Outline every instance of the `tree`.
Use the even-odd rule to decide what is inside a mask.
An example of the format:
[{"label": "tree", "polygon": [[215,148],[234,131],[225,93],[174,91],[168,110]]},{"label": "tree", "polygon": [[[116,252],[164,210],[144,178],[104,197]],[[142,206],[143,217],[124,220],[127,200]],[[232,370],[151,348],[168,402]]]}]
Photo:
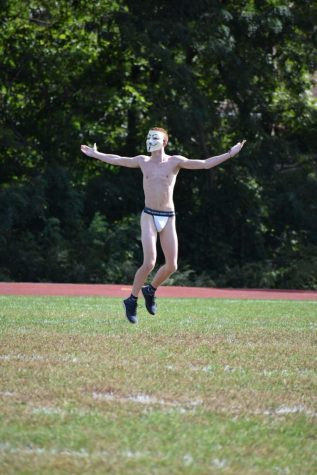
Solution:
[{"label": "tree", "polygon": [[[89,5],[81,0],[33,3],[10,0],[3,2],[0,14],[0,66],[1,70],[0,135],[3,153],[0,159],[1,191],[1,258],[2,278],[44,280],[75,279],[72,267],[83,269],[75,274],[83,280],[130,280],[130,274],[123,274],[128,262],[136,263],[139,255],[138,239],[123,243],[129,248],[115,254],[123,266],[114,275],[92,270],[82,244],[88,242],[96,263],[100,258],[101,268],[113,261],[91,235],[94,223],[106,222],[106,235],[135,225],[134,217],[142,207],[141,176],[137,170],[117,169],[82,158],[78,148],[82,141],[97,142],[102,150],[131,155],[142,151],[146,131],[152,124],[167,126],[171,137],[169,151],[202,159],[227,149],[236,139],[247,138],[248,144],[240,158],[208,172],[183,172],[179,175],[175,198],[181,239],[181,267],[188,269],[188,282],[199,277],[201,282],[238,286],[315,287],[317,238],[314,198],[316,191],[316,100],[310,95],[312,74],[316,69],[316,6],[313,1],[294,2],[271,0],[256,2],[250,0],[179,2],[175,0],[145,3],[138,0],[101,0]],[[21,262],[38,262],[32,274]],[[44,265],[47,256],[51,256],[51,265]]]}]

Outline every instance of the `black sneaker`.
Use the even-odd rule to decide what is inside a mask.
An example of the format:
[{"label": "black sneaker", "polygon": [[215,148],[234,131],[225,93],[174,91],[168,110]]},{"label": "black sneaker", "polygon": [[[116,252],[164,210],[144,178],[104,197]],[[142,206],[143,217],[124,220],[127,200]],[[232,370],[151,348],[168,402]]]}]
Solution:
[{"label": "black sneaker", "polygon": [[155,302],[156,298],[155,295],[155,291],[152,290],[149,285],[142,287],[142,291],[145,301],[146,308],[148,312],[152,315],[154,315],[156,314],[157,306]]},{"label": "black sneaker", "polygon": [[134,324],[137,323],[137,301],[130,297],[122,301],[125,309],[126,317],[130,322]]}]

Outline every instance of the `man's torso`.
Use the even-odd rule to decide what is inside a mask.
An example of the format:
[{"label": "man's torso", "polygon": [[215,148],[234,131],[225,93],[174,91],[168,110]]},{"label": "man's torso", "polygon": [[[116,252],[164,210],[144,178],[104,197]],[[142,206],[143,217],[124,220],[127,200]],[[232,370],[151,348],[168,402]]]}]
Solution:
[{"label": "man's torso", "polygon": [[174,210],[173,193],[177,175],[179,171],[179,162],[176,157],[170,156],[166,156],[166,160],[159,162],[154,160],[150,157],[142,156],[140,161],[140,165],[143,175],[143,185],[145,197],[145,206],[158,210]]}]

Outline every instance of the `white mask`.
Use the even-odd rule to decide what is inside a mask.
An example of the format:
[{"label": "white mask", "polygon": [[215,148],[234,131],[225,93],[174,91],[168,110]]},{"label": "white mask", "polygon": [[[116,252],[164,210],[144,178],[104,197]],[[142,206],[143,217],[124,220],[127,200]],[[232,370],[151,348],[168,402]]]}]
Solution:
[{"label": "white mask", "polygon": [[146,143],[147,151],[150,152],[157,151],[163,148],[165,135],[163,132],[154,130],[150,130],[147,137]]}]

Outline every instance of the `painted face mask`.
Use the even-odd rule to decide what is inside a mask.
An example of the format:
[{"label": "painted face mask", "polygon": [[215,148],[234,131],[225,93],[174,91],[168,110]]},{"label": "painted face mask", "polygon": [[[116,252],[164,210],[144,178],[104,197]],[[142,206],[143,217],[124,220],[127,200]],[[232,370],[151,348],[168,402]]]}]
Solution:
[{"label": "painted face mask", "polygon": [[163,132],[158,131],[154,130],[150,130],[148,134],[146,142],[147,152],[151,152],[161,150],[159,149],[163,148],[164,142],[163,144],[164,138],[165,136]]}]

